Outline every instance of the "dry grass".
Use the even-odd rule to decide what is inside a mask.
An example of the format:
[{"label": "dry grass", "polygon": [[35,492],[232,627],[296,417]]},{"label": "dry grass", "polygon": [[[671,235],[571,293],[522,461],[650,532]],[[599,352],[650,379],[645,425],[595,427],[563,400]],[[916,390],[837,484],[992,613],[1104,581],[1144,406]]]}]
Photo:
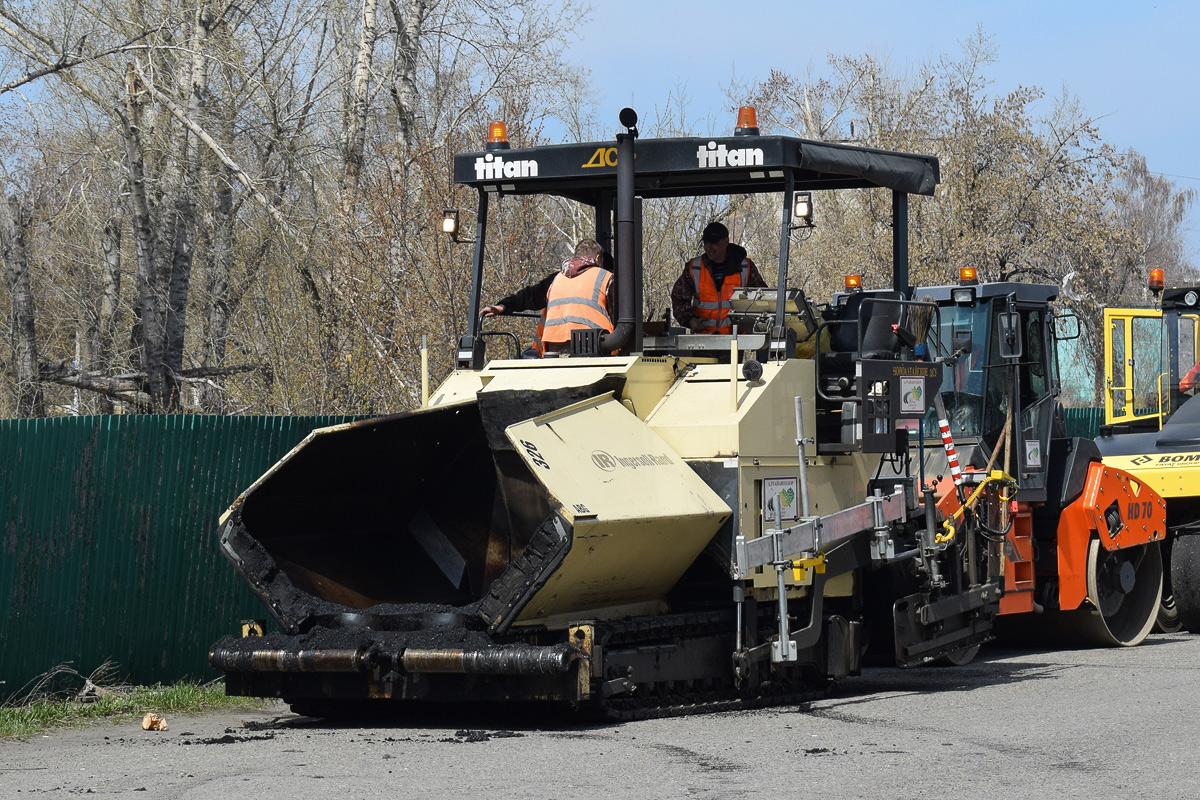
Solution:
[{"label": "dry grass", "polygon": [[125,686],[115,683],[116,665],[107,662],[85,677],[67,664],[56,666],[0,705],[0,739],[25,738],[50,729],[84,727],[104,721],[123,721],[140,717],[149,712],[178,716],[195,715],[218,709],[262,707],[267,701],[252,698],[226,697],[221,680],[206,683],[182,682],[166,686]]}]

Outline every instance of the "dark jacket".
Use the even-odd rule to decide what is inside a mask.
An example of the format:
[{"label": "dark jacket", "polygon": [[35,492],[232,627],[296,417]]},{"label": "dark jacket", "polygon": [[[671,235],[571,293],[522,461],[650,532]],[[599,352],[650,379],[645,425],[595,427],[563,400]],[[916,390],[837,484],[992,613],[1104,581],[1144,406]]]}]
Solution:
[{"label": "dark jacket", "polygon": [[499,300],[495,304],[504,306],[505,314],[534,310],[542,310],[546,308],[548,290],[555,277],[559,274],[559,270],[555,270],[537,283],[524,287],[516,292]]}]

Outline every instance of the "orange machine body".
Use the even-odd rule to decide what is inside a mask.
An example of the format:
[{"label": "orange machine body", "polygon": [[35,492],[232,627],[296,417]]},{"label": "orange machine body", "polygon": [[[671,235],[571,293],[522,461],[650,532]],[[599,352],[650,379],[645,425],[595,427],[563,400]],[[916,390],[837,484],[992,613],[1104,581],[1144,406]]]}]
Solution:
[{"label": "orange machine body", "polygon": [[[1087,564],[1089,544],[1096,537],[1105,549],[1112,551],[1164,540],[1166,533],[1165,501],[1155,490],[1123,470],[1095,462],[1090,465],[1083,492],[1060,513],[1054,535],[1054,545],[1057,551],[1057,574],[1044,577],[1057,578],[1059,608],[1064,611],[1077,609],[1087,597]],[[1035,603],[1035,553],[1033,504],[1013,501],[1010,510],[1012,522],[1004,542],[1004,581],[999,614],[1031,613]],[[947,518],[961,507],[951,480],[943,478],[937,507]]]},{"label": "orange machine body", "polygon": [[[1059,607],[1064,610],[1077,609],[1087,596],[1087,560],[1088,546],[1092,536],[1097,537],[1106,550],[1112,551],[1163,540],[1166,535],[1166,504],[1161,495],[1149,486],[1123,470],[1095,462],[1090,465],[1084,490],[1078,498],[1063,510],[1058,522],[1057,535],[1059,594]],[[1105,515],[1111,508],[1117,515],[1111,526]]]}]

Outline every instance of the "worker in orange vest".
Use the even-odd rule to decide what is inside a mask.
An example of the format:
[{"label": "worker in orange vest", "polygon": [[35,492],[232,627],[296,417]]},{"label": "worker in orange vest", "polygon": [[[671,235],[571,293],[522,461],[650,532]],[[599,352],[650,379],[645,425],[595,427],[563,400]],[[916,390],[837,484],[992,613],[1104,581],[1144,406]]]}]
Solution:
[{"label": "worker in orange vest", "polygon": [[484,308],[482,312],[485,317],[507,314],[528,310],[543,310],[543,315],[538,327],[533,349],[539,356],[547,352],[566,353],[570,351],[570,336],[572,329],[595,328],[610,333],[613,329],[612,320],[616,306],[612,273],[606,268],[603,249],[595,240],[585,239],[576,246],[573,256],[562,263],[559,269],[542,280]]},{"label": "worker in orange vest", "polygon": [[1186,393],[1195,390],[1200,383],[1200,363],[1197,363],[1188,370],[1180,381],[1179,388],[1180,392]]},{"label": "worker in orange vest", "polygon": [[678,322],[695,333],[728,334],[733,331],[727,317],[732,307],[730,301],[733,291],[738,288],[765,287],[765,282],[744,248],[729,243],[729,231],[721,222],[710,222],[702,233],[703,254],[687,261],[671,292],[673,314]]}]

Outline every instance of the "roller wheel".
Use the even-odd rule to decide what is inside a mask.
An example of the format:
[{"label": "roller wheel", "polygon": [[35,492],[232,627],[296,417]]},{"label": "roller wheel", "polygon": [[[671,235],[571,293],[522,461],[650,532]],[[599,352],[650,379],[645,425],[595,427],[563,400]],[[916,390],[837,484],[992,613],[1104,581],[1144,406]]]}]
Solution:
[{"label": "roller wheel", "polygon": [[1164,573],[1163,592],[1154,630],[1158,633],[1171,634],[1178,633],[1183,627],[1179,609],[1174,597],[1172,577],[1171,559],[1173,546],[1173,538],[1163,542],[1161,546]]},{"label": "roller wheel", "polygon": [[977,655],[980,651],[982,645],[972,645],[953,652],[944,657],[951,665],[958,666],[964,666],[970,663]]},{"label": "roller wheel", "polygon": [[1171,572],[1172,594],[1177,610],[1180,627],[1192,633],[1200,633],[1200,536],[1196,535],[1179,536],[1173,542],[1171,556]]},{"label": "roller wheel", "polygon": [[1092,605],[1071,614],[1080,633],[1090,641],[1109,646],[1133,646],[1144,640],[1157,621],[1162,593],[1163,573],[1160,546],[1154,543],[1113,551],[1104,549],[1098,540],[1092,540],[1089,547],[1087,565],[1088,599]]},{"label": "roller wheel", "polygon": [[1179,609],[1172,593],[1165,593],[1161,599],[1154,628],[1156,632],[1170,634],[1179,632],[1183,627]]}]

